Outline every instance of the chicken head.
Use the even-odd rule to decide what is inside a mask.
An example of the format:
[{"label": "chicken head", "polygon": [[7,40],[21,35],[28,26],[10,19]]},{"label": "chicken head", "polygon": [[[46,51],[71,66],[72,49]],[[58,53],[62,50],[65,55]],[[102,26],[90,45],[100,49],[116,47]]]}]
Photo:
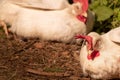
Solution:
[{"label": "chicken head", "polygon": [[[107,79],[120,78],[120,27],[119,27],[117,28],[116,28],[102,35],[97,34],[99,33],[93,32],[89,33],[87,36],[83,35],[76,36],[78,37],[76,38],[81,38],[85,39],[85,43],[86,41],[85,45],[84,43],[80,51],[80,62],[83,72],[85,76],[89,76],[95,79]],[[91,55],[90,57],[86,57],[89,55]],[[90,48],[89,46],[90,44]]]}]

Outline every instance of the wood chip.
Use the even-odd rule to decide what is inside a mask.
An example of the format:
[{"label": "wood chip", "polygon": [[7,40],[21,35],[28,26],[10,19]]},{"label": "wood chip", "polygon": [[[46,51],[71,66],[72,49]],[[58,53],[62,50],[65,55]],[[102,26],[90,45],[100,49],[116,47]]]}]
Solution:
[{"label": "wood chip", "polygon": [[41,71],[28,68],[25,70],[30,73],[36,74],[44,76],[49,76],[62,77],[69,77],[71,75],[67,73],[63,73],[51,72],[45,72]]}]

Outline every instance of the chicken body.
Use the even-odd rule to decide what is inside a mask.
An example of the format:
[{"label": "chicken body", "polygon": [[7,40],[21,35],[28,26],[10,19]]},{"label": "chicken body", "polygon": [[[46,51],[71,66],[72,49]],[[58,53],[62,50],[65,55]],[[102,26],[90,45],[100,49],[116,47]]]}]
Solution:
[{"label": "chicken body", "polygon": [[27,9],[27,8],[31,9],[29,8],[34,9],[43,10],[47,9],[46,10],[52,9],[53,10],[57,10],[65,8],[69,6],[70,6],[70,5],[67,0],[58,0],[60,1],[56,0],[50,0],[52,1],[48,0],[0,0],[0,19],[6,22],[7,23],[9,23],[11,25],[17,17],[19,14],[23,9],[23,7]]},{"label": "chicken body", "polygon": [[[92,27],[91,23],[95,22],[90,19],[89,18],[93,18],[88,16],[87,24],[87,28],[85,23],[79,20],[78,20],[76,16],[80,14],[81,10],[81,4],[76,3],[72,3],[74,4],[67,6],[66,4],[66,8],[63,9],[59,7],[59,10],[48,10],[44,10],[44,7],[41,11],[41,6],[37,5],[42,3],[41,2],[40,0],[34,0],[36,1],[31,0],[31,2],[27,0],[26,1],[22,0],[21,1],[17,0],[1,0],[0,3],[0,20],[5,21],[3,22],[10,24],[8,25],[12,25],[11,26],[9,30],[10,31],[13,33],[15,33],[20,36],[27,37],[38,37],[45,40],[52,40],[64,42],[69,42],[74,41],[74,36],[77,34],[85,34],[92,29]],[[47,3],[47,0],[44,1],[46,2],[42,1],[46,4],[53,4],[51,3]],[[61,1],[60,4],[62,4],[63,0],[59,0]],[[67,0],[65,0],[66,2],[67,4]],[[89,11],[88,14],[89,16]],[[7,31],[6,29],[5,32]],[[51,9],[52,7],[51,5]],[[89,27],[89,31],[88,29]],[[50,6],[49,8],[50,9]],[[54,6],[53,8],[54,9]]]},{"label": "chicken body", "polygon": [[15,33],[20,36],[29,37],[38,37],[45,40],[53,40],[65,42],[69,42],[73,39],[76,34],[79,34],[86,33],[86,26],[84,22],[79,21],[76,17],[79,13],[76,11],[80,11],[78,10],[82,8],[81,7],[79,3],[75,3],[69,7],[62,10],[48,11],[39,10],[26,8],[20,8],[22,9],[19,13],[19,14],[15,20],[14,25],[13,23],[10,29],[11,32]]},{"label": "chicken body", "polygon": [[89,76],[95,79],[107,79],[116,78],[120,78],[120,27],[117,28],[112,30],[105,34],[101,35],[98,34],[94,32],[89,33],[88,35],[92,37],[93,38],[93,42],[94,46],[93,45],[93,50],[98,50],[100,54],[100,55],[96,57],[92,60],[93,59],[89,60],[87,57],[88,53],[87,44],[86,44],[81,48],[80,55],[80,62],[84,75]]}]

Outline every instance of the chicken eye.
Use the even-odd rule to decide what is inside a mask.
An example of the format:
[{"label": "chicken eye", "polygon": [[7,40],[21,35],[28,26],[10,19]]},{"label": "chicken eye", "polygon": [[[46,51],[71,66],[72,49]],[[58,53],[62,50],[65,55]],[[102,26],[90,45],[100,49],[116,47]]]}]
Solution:
[{"label": "chicken eye", "polygon": [[99,40],[97,40],[95,45],[94,46],[95,49],[100,49],[102,44],[101,45],[101,41]]},{"label": "chicken eye", "polygon": [[78,6],[75,7],[77,8],[75,9],[80,10],[80,7]]}]

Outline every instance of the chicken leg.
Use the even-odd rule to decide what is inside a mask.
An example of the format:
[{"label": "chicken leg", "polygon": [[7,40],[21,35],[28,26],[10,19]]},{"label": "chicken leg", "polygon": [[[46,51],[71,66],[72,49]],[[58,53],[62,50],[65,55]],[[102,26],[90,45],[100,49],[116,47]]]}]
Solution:
[{"label": "chicken leg", "polygon": [[3,29],[7,37],[8,37],[8,31],[6,23],[4,21],[0,20],[0,26],[4,28]]}]

